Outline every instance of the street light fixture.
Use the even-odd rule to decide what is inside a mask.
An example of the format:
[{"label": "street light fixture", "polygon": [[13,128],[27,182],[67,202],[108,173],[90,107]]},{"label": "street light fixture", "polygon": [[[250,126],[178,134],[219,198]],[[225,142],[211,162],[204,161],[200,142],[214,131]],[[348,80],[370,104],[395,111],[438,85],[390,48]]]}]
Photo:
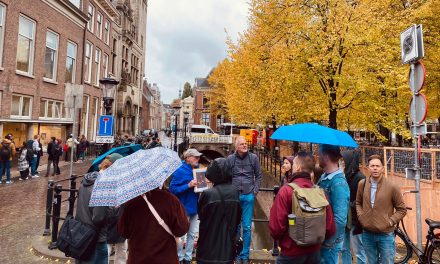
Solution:
[{"label": "street light fixture", "polygon": [[102,96],[103,98],[105,111],[107,115],[111,115],[112,113],[112,107],[115,95],[116,88],[119,83],[120,82],[112,78],[104,78],[99,80],[102,90]]},{"label": "street light fixture", "polygon": [[[105,113],[107,115],[112,115],[112,108],[115,95],[116,88],[119,83],[120,82],[112,78],[104,78],[99,80],[102,90],[102,95],[104,103]],[[110,147],[110,144],[103,144],[103,148],[101,153],[105,153]]]},{"label": "street light fixture", "polygon": [[175,133],[174,146],[173,150],[177,152],[178,149],[177,144],[177,139],[178,125],[178,121],[179,111],[181,107],[180,105],[176,103],[176,104],[173,105],[173,109],[175,110]]}]

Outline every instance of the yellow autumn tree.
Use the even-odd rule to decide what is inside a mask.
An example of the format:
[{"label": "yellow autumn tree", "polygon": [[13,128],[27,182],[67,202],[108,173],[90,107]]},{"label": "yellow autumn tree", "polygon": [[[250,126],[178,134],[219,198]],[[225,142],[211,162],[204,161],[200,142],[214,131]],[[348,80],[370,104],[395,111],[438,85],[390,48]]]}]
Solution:
[{"label": "yellow autumn tree", "polygon": [[[279,123],[301,122],[314,120],[326,122],[331,127],[346,129],[355,129],[364,128],[378,133],[382,127],[397,133],[408,135],[405,125],[406,112],[410,97],[410,91],[407,84],[408,67],[402,66],[400,60],[399,33],[412,23],[413,15],[418,14],[421,21],[432,20],[439,5],[433,1],[421,1],[325,0],[306,1],[294,0],[252,0],[250,4],[249,27],[236,44],[228,40],[229,50],[228,57],[217,66],[210,79],[210,83],[218,90],[213,92],[229,114],[238,122],[260,124],[267,123],[273,114]],[[438,31],[431,36],[438,35]]]}]

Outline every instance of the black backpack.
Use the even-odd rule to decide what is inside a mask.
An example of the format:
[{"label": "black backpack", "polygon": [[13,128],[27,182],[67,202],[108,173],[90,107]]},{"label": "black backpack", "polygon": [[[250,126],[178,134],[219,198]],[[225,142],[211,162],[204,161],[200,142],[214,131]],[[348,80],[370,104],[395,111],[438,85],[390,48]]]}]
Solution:
[{"label": "black backpack", "polygon": [[12,151],[11,153],[11,148],[10,144],[0,143],[2,144],[2,148],[0,150],[0,159],[2,162],[9,161]]},{"label": "black backpack", "polygon": [[33,156],[34,154],[32,149],[31,148],[27,148],[27,152],[25,158],[28,162],[30,164],[32,162]]},{"label": "black backpack", "polygon": [[68,215],[65,220],[60,230],[58,238],[56,242],[57,247],[60,251],[64,252],[66,256],[72,257],[76,259],[85,261],[89,260],[94,252],[98,240],[99,234],[94,228],[83,223],[69,215]]}]

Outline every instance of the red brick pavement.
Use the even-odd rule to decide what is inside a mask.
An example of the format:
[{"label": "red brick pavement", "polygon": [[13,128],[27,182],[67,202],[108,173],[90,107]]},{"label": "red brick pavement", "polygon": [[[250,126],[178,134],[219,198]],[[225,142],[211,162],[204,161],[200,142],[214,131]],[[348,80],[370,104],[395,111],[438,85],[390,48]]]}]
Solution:
[{"label": "red brick pavement", "polygon": [[[10,185],[0,184],[0,264],[19,263],[27,264],[30,263],[61,263],[42,258],[35,255],[31,252],[31,237],[42,234],[44,229],[46,200],[47,180],[52,179],[58,180],[68,177],[69,165],[61,166],[62,174],[55,177],[46,178],[40,177],[25,181],[15,181]],[[86,172],[92,162],[88,161],[83,163],[74,163],[73,170],[73,174],[82,174]],[[61,211],[63,215],[66,211],[65,204]],[[45,171],[40,169],[40,175],[44,175]],[[67,187],[68,180],[62,185]]]}]

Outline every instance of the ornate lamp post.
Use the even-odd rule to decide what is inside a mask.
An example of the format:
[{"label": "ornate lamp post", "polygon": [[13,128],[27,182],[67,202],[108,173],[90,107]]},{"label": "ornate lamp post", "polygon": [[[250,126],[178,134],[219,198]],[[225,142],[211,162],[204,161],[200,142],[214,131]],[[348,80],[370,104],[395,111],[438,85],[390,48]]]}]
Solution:
[{"label": "ornate lamp post", "polygon": [[[105,112],[106,115],[112,115],[112,108],[115,95],[116,88],[119,83],[120,82],[112,78],[104,78],[99,80],[102,91],[102,95],[104,104]],[[110,147],[110,144],[106,143],[108,144],[103,144],[103,149],[101,153],[101,154],[106,152]]]},{"label": "ornate lamp post", "polygon": [[177,143],[178,124],[178,121],[179,111],[181,107],[180,105],[176,104],[173,107],[173,108],[175,111],[175,131],[174,146],[173,150],[177,152],[178,148]]},{"label": "ornate lamp post", "polygon": [[188,148],[187,130],[188,126],[187,127],[188,123],[189,113],[185,111],[183,114],[184,116],[184,140],[185,148]]}]

